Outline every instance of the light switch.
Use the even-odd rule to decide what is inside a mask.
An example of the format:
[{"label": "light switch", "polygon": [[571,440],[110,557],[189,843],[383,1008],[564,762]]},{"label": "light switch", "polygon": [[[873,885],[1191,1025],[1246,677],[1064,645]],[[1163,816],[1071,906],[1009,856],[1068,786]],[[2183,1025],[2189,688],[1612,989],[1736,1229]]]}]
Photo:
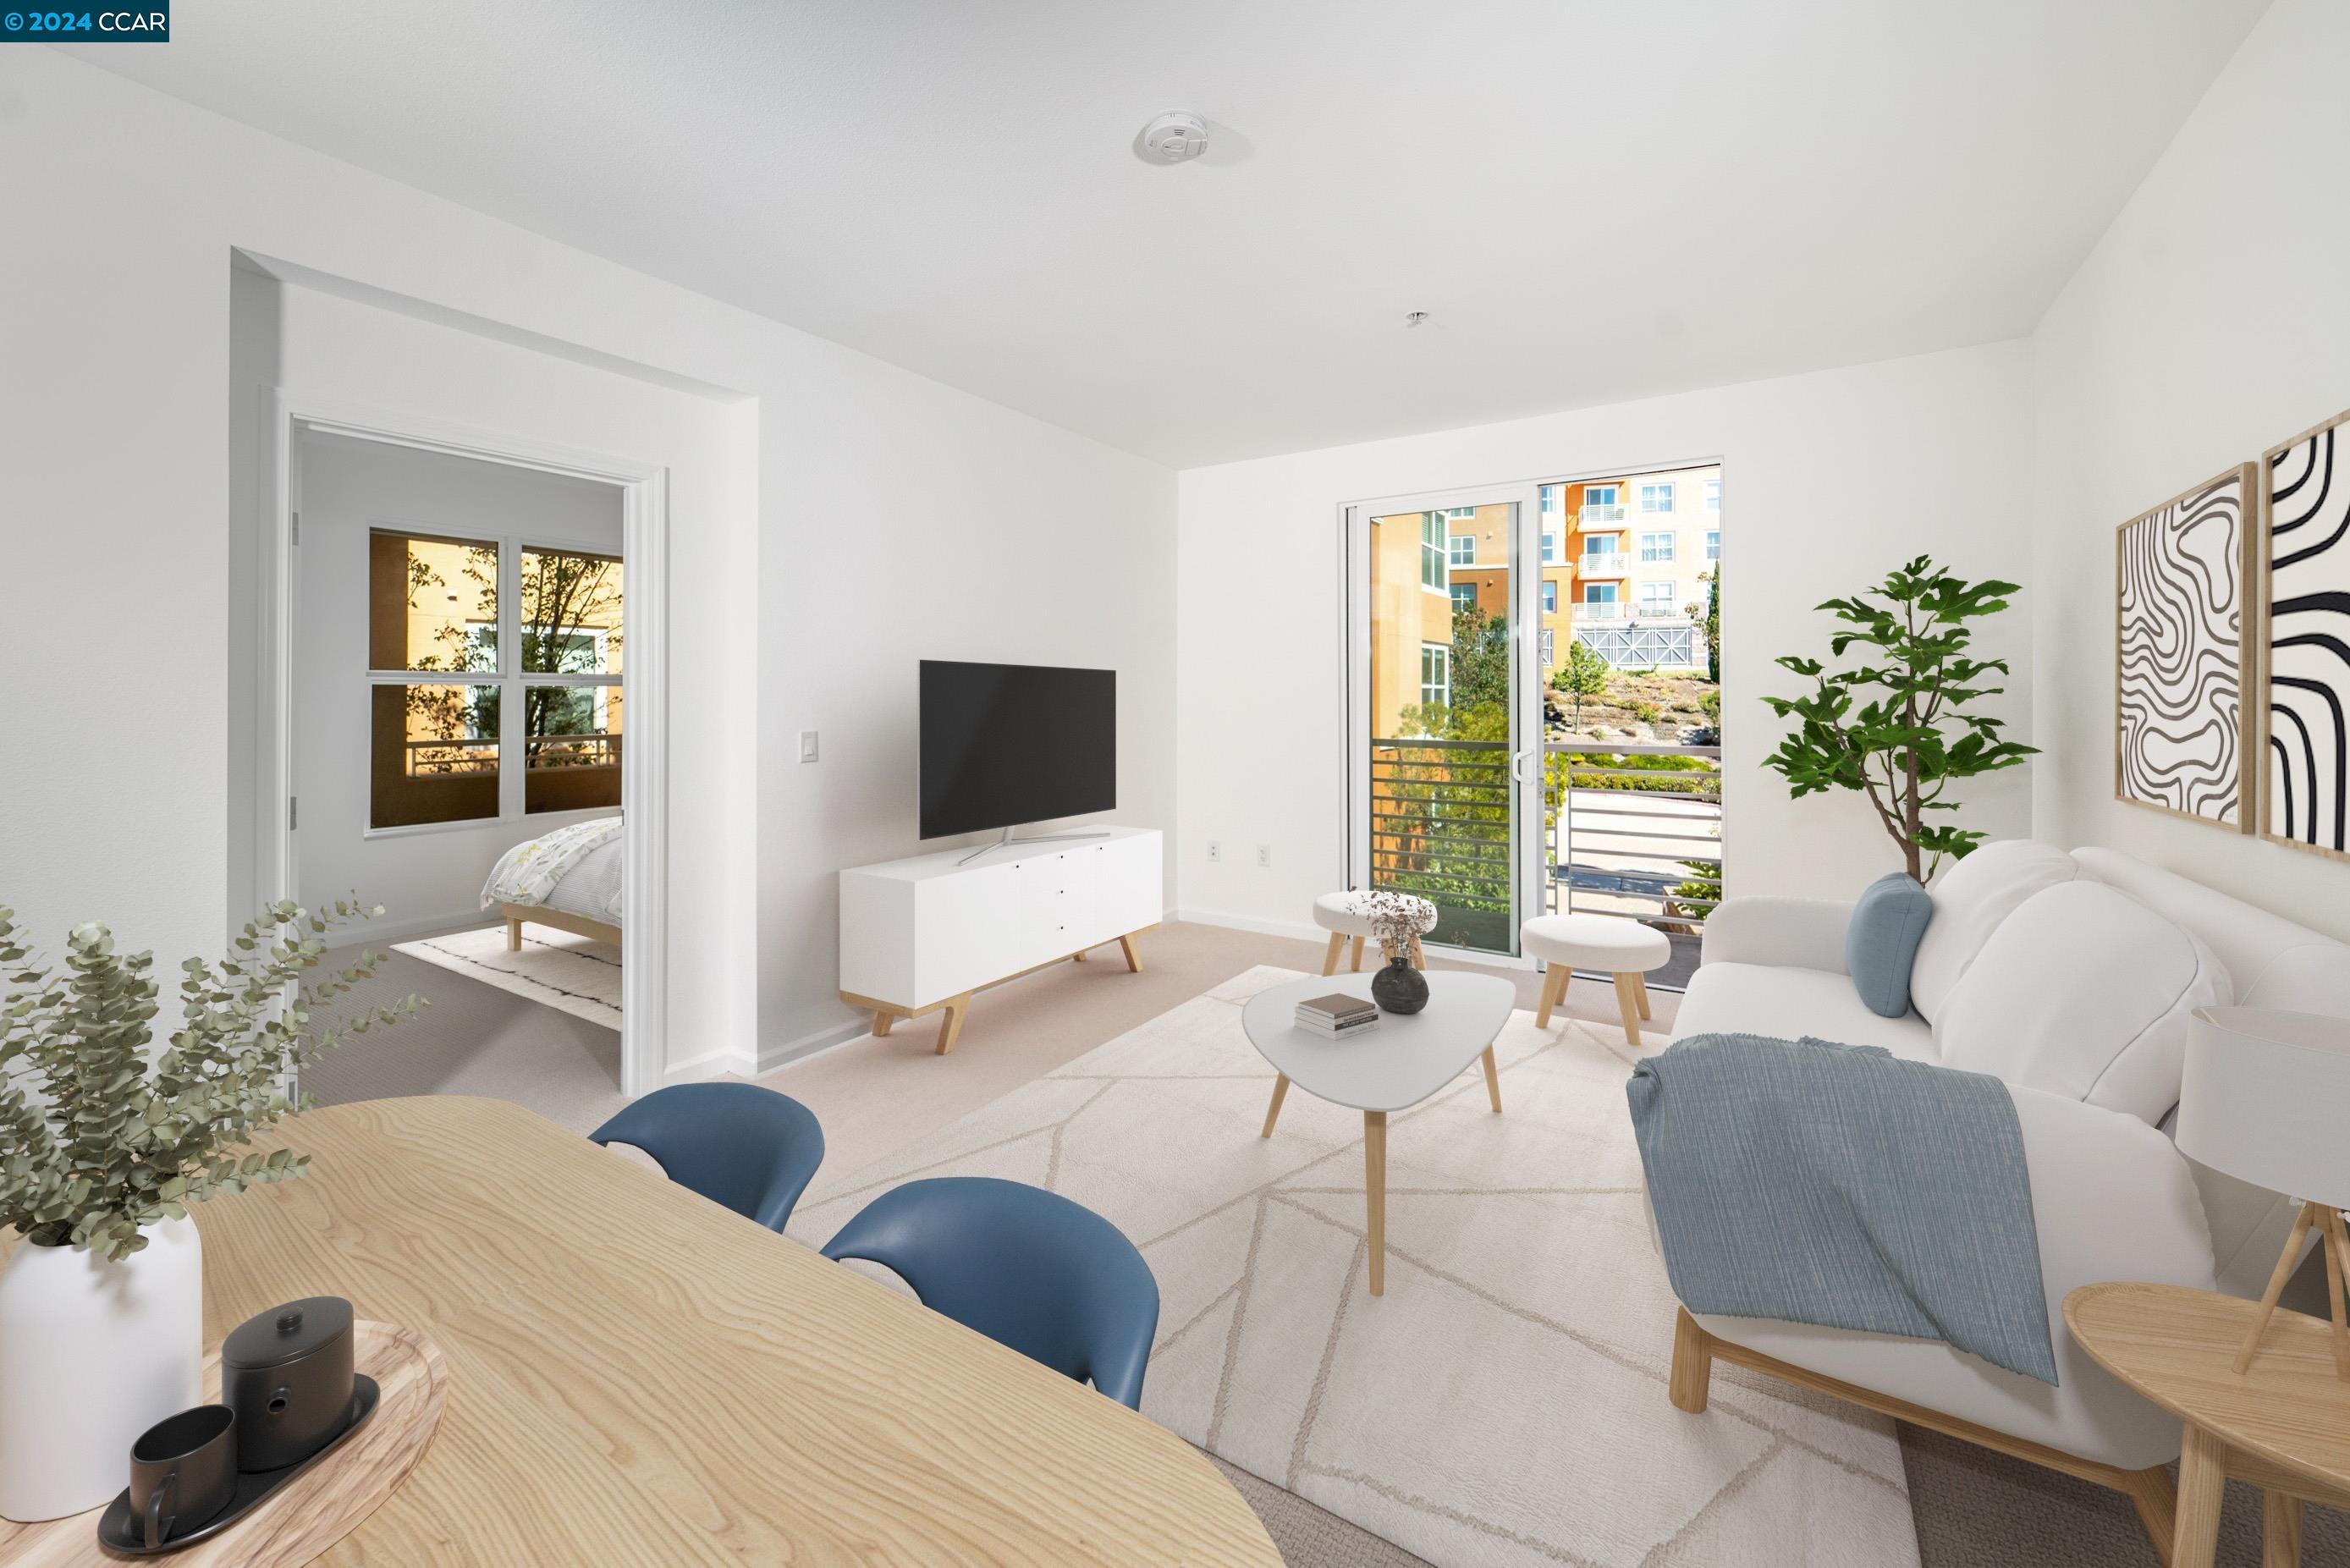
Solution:
[{"label": "light switch", "polygon": [[818,732],[814,730],[805,730],[799,732],[799,761],[804,763],[813,763],[818,760]]}]

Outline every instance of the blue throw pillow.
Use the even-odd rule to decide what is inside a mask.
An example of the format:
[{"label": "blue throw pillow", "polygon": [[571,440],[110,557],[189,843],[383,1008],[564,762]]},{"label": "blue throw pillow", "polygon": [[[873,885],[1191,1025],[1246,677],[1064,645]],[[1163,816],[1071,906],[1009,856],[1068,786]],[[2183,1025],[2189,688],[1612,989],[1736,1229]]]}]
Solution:
[{"label": "blue throw pillow", "polygon": [[1909,983],[1913,959],[1934,910],[1930,896],[1915,879],[1903,873],[1891,873],[1868,886],[1856,904],[1846,934],[1846,962],[1859,997],[1873,1012],[1887,1017],[1899,1017],[1909,1010]]}]

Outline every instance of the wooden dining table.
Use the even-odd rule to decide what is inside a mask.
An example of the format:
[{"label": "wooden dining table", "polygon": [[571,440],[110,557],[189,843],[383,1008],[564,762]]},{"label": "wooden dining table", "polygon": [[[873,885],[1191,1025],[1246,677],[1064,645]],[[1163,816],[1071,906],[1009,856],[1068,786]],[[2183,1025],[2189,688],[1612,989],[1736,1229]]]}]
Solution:
[{"label": "wooden dining table", "polygon": [[449,1403],[432,1447],[403,1485],[320,1562],[345,1564],[1231,1564],[1278,1568],[1280,1556],[1243,1498],[1198,1450],[1144,1417],[552,1123],[504,1101],[448,1096],[361,1102],[301,1114],[256,1142],[312,1156],[306,1178],[201,1204],[207,1342],[275,1303],[320,1293],[348,1297],[360,1317],[420,1328],[439,1343],[450,1370]]}]

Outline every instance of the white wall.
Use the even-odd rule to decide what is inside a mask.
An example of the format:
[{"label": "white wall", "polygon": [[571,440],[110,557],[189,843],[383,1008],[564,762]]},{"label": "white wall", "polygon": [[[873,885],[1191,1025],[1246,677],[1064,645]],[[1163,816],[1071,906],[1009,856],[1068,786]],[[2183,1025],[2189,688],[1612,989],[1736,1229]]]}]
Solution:
[{"label": "white wall", "polygon": [[437,824],[369,837],[371,754],[369,669],[371,530],[380,527],[486,540],[522,539],[618,556],[622,553],[622,490],[609,483],[341,436],[311,434],[301,440],[298,460],[301,531],[295,628],[294,785],[302,805],[297,834],[298,899],[313,909],[354,893],[386,911],[367,935],[378,941],[460,921],[481,921],[481,887],[497,858],[515,843],[591,812]]},{"label": "white wall", "polygon": [[[671,728],[743,748],[708,784],[718,803],[695,827],[751,879],[740,920],[721,907],[710,940],[673,944],[672,993],[749,975],[744,1008],[681,1039],[673,1012],[671,1056],[774,1054],[850,1025],[833,994],[832,871],[913,846],[912,665],[923,651],[1115,665],[1123,674],[1121,820],[1173,826],[1173,474],[1164,469],[208,114],[44,48],[0,50],[0,184],[12,240],[0,252],[0,446],[12,485],[0,583],[0,647],[17,698],[10,744],[0,755],[0,894],[45,940],[99,913],[164,962],[214,949],[242,910],[234,869],[252,851],[229,796],[244,666],[236,660],[252,569],[230,522],[255,502],[230,468],[257,423],[232,379],[270,356],[265,333],[231,327],[233,253],[240,248],[400,303],[375,315],[630,381],[721,393],[748,496],[715,495],[712,518],[741,517],[749,537],[678,527],[672,544],[672,661],[730,654],[753,683],[671,684]],[[376,403],[435,417],[466,389],[437,371],[402,381],[395,326],[381,320]],[[791,763],[795,731],[824,730],[821,763]],[[609,434],[565,443],[627,453]]]},{"label": "white wall", "polygon": [[2276,0],[2050,311],[2033,337],[2037,407],[2035,702],[2052,755],[2036,772],[2038,836],[2056,843],[2106,843],[2341,937],[2350,938],[2350,866],[2123,805],[2111,798],[2115,665],[2113,529],[2126,518],[2350,407],[2350,206],[2340,201],[2350,130],[2341,112],[2340,67],[2350,57],[2350,10],[2336,0]]},{"label": "white wall", "polygon": [[[1901,861],[1857,795],[1788,800],[1783,782],[1760,767],[1782,731],[1759,696],[1794,693],[1804,684],[1771,663],[1781,653],[1825,654],[1829,622],[1811,607],[1825,597],[1866,587],[1908,556],[1924,551],[1967,576],[2024,580],[2029,564],[2029,355],[2011,343],[1469,429],[1185,472],[1179,483],[1179,906],[1185,911],[1283,928],[1306,923],[1313,897],[1345,885],[1344,741],[1339,700],[1339,505],[1346,502],[1505,481],[1643,471],[1719,458],[1723,464],[1725,842],[1728,889],[1846,897]],[[2012,660],[2015,677],[1997,711],[2019,739],[2032,732],[2029,608],[2020,606],[1984,633],[1979,650]],[[1975,781],[1960,823],[2002,837],[2031,833],[2026,768]],[[1274,846],[1270,869],[1254,866],[1256,844]],[[1203,858],[1210,837],[1227,846],[1220,864]]]}]

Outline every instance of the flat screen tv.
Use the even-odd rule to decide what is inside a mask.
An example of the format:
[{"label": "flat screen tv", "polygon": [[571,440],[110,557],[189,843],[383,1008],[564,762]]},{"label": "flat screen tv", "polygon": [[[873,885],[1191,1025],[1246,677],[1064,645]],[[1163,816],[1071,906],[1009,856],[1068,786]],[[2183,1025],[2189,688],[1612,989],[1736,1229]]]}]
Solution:
[{"label": "flat screen tv", "polygon": [[1116,805],[1116,670],[925,659],[920,665],[920,836],[929,838],[1000,828],[1113,808]]}]

